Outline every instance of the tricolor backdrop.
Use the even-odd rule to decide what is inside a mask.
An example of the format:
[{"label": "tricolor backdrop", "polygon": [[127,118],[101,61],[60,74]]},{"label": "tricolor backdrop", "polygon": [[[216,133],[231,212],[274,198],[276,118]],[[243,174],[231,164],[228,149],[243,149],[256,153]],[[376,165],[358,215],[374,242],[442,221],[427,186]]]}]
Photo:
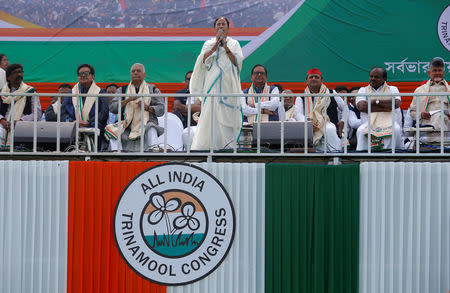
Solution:
[{"label": "tricolor backdrop", "polygon": [[450,286],[450,163],[402,163],[386,162],[354,164],[337,166],[288,164],[237,163],[202,163],[194,164],[215,176],[227,190],[234,206],[236,221],[234,242],[223,263],[208,276],[192,284],[176,287],[156,285],[136,274],[122,259],[114,241],[113,228],[114,209],[122,191],[136,175],[160,162],[0,161],[0,292],[221,292],[248,292],[252,293],[271,292],[391,292],[449,292]]},{"label": "tricolor backdrop", "polygon": [[225,15],[231,20],[230,36],[240,40],[245,58],[241,79],[245,82],[250,81],[250,69],[256,64],[265,64],[269,70],[269,80],[275,82],[293,82],[304,81],[306,71],[313,66],[321,69],[327,82],[367,82],[369,69],[374,66],[383,66],[387,69],[390,81],[422,81],[427,79],[427,62],[437,55],[445,59],[447,68],[450,73],[450,7],[446,1],[408,0],[353,1],[349,0],[247,0],[243,1],[203,0],[150,1],[136,0],[91,1],[59,0],[33,1],[23,0],[5,0],[0,3],[0,53],[6,54],[13,63],[23,63],[25,68],[25,80],[29,82],[68,82],[76,80],[75,71],[77,65],[90,62],[96,69],[96,82],[127,82],[129,78],[129,68],[135,61],[147,65],[148,79],[153,82],[182,82],[186,71],[192,69],[203,42],[214,35],[212,28],[215,17]]}]

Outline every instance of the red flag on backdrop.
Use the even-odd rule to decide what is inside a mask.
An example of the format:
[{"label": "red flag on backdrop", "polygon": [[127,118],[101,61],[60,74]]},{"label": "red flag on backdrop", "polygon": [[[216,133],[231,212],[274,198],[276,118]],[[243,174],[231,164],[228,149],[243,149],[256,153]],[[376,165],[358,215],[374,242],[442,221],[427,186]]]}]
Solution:
[{"label": "red flag on backdrop", "polygon": [[126,8],[125,0],[120,0],[121,9],[123,10],[127,9]]}]

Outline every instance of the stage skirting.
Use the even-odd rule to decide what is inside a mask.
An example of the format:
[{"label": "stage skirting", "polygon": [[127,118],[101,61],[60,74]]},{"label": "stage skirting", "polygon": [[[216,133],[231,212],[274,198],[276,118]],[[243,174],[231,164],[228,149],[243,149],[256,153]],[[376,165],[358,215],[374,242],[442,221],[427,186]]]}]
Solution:
[{"label": "stage skirting", "polygon": [[[198,163],[194,164],[150,162],[6,161],[0,161],[0,292],[216,292],[220,293],[303,292],[392,292],[450,292],[450,163],[413,163],[383,162],[354,164],[335,166],[319,165],[245,163]],[[202,234],[203,240],[189,243],[199,246],[186,252],[161,250],[147,238],[139,240],[139,229],[131,231],[132,221],[140,221],[142,236],[148,224],[176,219],[178,208],[185,226]],[[142,198],[150,204],[142,209],[142,218],[122,211],[131,209],[133,198]],[[178,199],[169,200],[169,192],[183,192],[193,203],[190,208]],[[204,249],[210,254],[186,261],[177,272],[177,264]],[[146,241],[148,247],[133,246],[134,241]],[[156,253],[153,257],[140,254],[141,250]],[[156,201],[155,192],[164,196],[164,201]],[[173,226],[167,229],[174,232],[182,221]],[[176,253],[165,258],[166,264],[159,260],[171,253]],[[215,204],[219,205],[215,212],[209,208]],[[198,215],[197,226],[191,218]]]}]

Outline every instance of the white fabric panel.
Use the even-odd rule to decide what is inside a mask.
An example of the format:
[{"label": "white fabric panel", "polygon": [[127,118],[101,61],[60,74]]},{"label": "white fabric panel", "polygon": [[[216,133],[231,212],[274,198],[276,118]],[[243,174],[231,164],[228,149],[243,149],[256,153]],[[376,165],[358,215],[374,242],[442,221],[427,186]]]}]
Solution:
[{"label": "white fabric panel", "polygon": [[173,287],[167,287],[167,293],[234,293],[238,292],[253,293],[264,293],[264,270],[265,216],[265,164],[209,163],[201,163],[196,165],[208,171],[222,183],[230,195],[234,206],[236,217],[236,229],[234,241],[231,249],[224,261],[217,269],[204,279],[189,285]]},{"label": "white fabric panel", "polygon": [[54,161],[0,161],[0,292],[4,293],[13,292],[31,292],[35,293],[44,292],[66,292],[67,264],[68,172],[68,162]]},{"label": "white fabric panel", "polygon": [[450,291],[450,163],[404,163],[378,162],[376,163],[362,163],[360,171],[361,176],[360,229],[360,245],[359,292],[388,293],[408,292],[409,293],[440,292],[445,293]]}]

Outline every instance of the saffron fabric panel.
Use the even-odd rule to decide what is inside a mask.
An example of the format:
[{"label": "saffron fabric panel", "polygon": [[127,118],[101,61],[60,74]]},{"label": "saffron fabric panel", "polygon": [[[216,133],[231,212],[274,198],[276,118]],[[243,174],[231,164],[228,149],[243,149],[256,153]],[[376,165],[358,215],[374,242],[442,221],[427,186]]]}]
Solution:
[{"label": "saffron fabric panel", "polygon": [[67,292],[79,293],[100,292],[131,292],[162,293],[166,292],[165,286],[156,285],[136,274],[123,260],[119,254],[113,235],[113,219],[115,206],[123,190],[132,179],[141,172],[159,163],[145,162],[75,162],[70,162],[69,188],[68,271]]},{"label": "saffron fabric panel", "polygon": [[233,203],[236,217],[236,228],[234,240],[231,249],[223,262],[218,268],[205,278],[192,284],[175,287],[167,287],[167,293],[194,293],[198,292],[221,293],[232,293],[236,292],[257,293],[264,293],[264,240],[265,236],[264,229],[265,207],[265,164],[249,163],[238,164],[232,163],[200,163],[194,164],[209,172],[219,180],[228,192]]},{"label": "saffron fabric panel", "polygon": [[450,163],[391,163],[361,163],[361,201],[360,250],[360,292],[412,292],[450,292]]},{"label": "saffron fabric panel", "polygon": [[266,169],[266,241],[265,292],[303,292],[307,293],[320,292],[358,292],[358,256],[359,224],[359,165],[328,166],[289,164],[267,164]]},{"label": "saffron fabric panel", "polygon": [[68,192],[68,161],[0,161],[0,289],[1,293],[18,292],[46,292],[66,292],[67,264],[67,214]]}]

